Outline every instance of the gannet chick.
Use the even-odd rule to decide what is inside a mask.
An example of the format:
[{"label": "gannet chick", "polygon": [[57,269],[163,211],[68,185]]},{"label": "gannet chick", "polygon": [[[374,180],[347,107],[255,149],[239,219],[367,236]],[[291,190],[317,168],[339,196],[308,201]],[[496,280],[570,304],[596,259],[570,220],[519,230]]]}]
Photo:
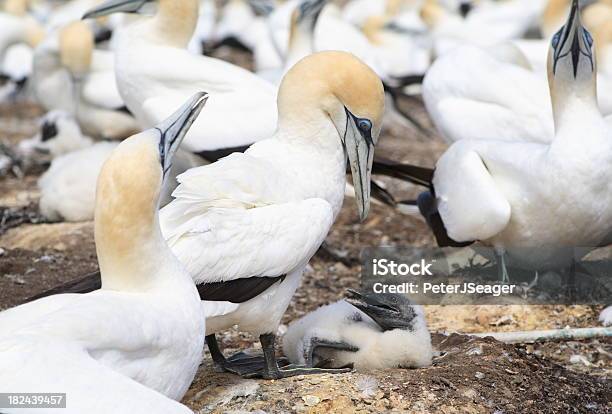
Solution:
[{"label": "gannet chick", "polygon": [[427,328],[422,307],[411,304],[405,296],[385,294],[377,295],[360,293],[349,291],[351,299],[343,300],[321,307],[290,324],[283,338],[283,351],[292,363],[310,366],[337,368],[350,366],[359,371],[390,368],[417,368],[431,365],[432,357],[432,350],[430,334]]},{"label": "gannet chick", "polygon": [[68,397],[66,413],[187,413],[191,411],[175,401],[182,398],[193,379],[201,359],[205,325],[198,294],[188,273],[168,248],[159,228],[158,208],[160,191],[176,149],[206,101],[207,94],[198,94],[163,124],[127,139],[118,146],[104,165],[98,181],[95,221],[95,241],[102,279],[102,289],[83,295],[54,295],[0,313],[0,388],[6,392],[66,392]]},{"label": "gannet chick", "polygon": [[[598,108],[596,86],[596,64],[593,38],[581,23],[578,0],[574,0],[567,22],[551,41],[548,70],[555,134],[551,143],[504,142],[497,140],[462,140],[452,145],[438,161],[435,171],[420,170],[414,177],[430,188],[419,197],[419,207],[441,246],[459,246],[478,241],[495,248],[501,259],[501,277],[508,279],[504,263],[506,256],[520,267],[540,269],[568,267],[573,263],[575,246],[585,246],[595,248],[608,240],[612,230],[612,171],[609,167],[612,161],[612,131]],[[582,249],[585,255],[590,249]]]},{"label": "gannet chick", "polygon": [[[247,70],[217,59],[192,54],[186,49],[196,27],[199,7],[199,0],[159,0],[157,13],[153,16],[141,16],[133,23],[116,31],[115,55],[117,85],[126,105],[143,127],[150,127],[171,113],[174,107],[198,90],[205,89],[213,96],[206,111],[191,130],[184,143],[184,148],[194,152],[200,152],[241,147],[271,135],[275,129],[277,116],[275,87]],[[142,0],[111,0],[103,3],[86,14],[86,18],[105,16],[118,12],[138,12],[147,2]]]},{"label": "gannet chick", "polygon": [[[30,140],[24,141],[19,149],[27,156],[33,151],[49,153],[52,159],[50,167],[37,182],[41,194],[39,204],[40,213],[50,221],[67,221],[71,222],[88,221],[94,219],[95,193],[96,183],[104,162],[117,146],[119,142],[96,142],[82,134],[78,124],[71,115],[58,111],[45,115],[40,134]],[[160,205],[164,206],[172,200],[171,194],[177,186],[176,176],[191,168],[203,165],[204,161],[195,155],[179,150],[175,156],[160,198]]]},{"label": "gannet chick", "polygon": [[40,121],[40,130],[35,136],[19,143],[19,150],[27,156],[34,152],[49,154],[52,159],[93,145],[93,139],[83,134],[77,122],[72,115],[64,111],[58,110],[47,112]]},{"label": "gannet chick", "polygon": [[53,159],[50,168],[38,179],[38,186],[41,194],[39,204],[40,213],[50,221],[64,221],[75,222],[92,220],[95,206],[95,184],[104,163],[117,146],[118,142],[99,142],[88,147],[65,154]]}]

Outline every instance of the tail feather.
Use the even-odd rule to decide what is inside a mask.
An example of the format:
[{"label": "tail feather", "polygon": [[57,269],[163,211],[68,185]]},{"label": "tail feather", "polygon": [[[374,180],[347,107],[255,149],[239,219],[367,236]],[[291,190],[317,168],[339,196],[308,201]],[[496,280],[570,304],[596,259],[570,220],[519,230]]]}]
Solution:
[{"label": "tail feather", "polygon": [[39,299],[53,295],[71,293],[88,293],[97,290],[101,288],[101,282],[100,271],[91,273],[83,277],[60,286],[51,289],[27,299],[24,303],[30,302]]},{"label": "tail feather", "polygon": [[373,164],[373,174],[379,174],[395,178],[429,188],[431,188],[433,178],[434,170],[429,168],[415,166],[408,164],[402,164],[382,158],[376,157]]}]

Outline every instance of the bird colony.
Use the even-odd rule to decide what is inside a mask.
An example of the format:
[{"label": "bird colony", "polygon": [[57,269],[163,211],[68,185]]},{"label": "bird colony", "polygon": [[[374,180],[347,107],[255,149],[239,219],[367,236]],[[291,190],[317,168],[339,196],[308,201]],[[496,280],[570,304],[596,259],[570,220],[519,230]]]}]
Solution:
[{"label": "bird colony", "polygon": [[[491,329],[458,326],[455,311],[417,304],[407,293],[368,291],[359,281],[359,266],[349,261],[366,247],[410,246],[491,251],[501,286],[516,283],[513,268],[529,269],[535,279],[520,284],[523,293],[558,274],[579,285],[582,275],[578,260],[612,245],[612,1],[559,0],[0,0],[0,290],[0,394],[63,393],[67,404],[60,412],[27,399],[0,406],[0,413],[187,413],[193,412],[183,400],[195,378],[231,378],[263,384],[298,377],[336,379],[358,372],[423,372],[435,378],[437,360],[445,358],[438,337],[453,331],[486,332]],[[582,328],[611,337],[612,308],[590,307]],[[59,262],[50,254],[26,257],[31,269],[20,276],[14,253],[29,250],[65,252]],[[564,327],[566,315],[579,307],[569,305],[548,315],[549,328]],[[506,332],[539,328],[505,316]],[[486,319],[487,309],[466,306],[472,320]],[[39,229],[57,229],[51,240],[36,235]],[[610,356],[610,342],[600,338],[601,354]],[[523,316],[540,310],[522,304]],[[252,342],[230,340],[246,334]],[[215,389],[214,381],[197,396]],[[70,243],[73,228],[81,238]],[[69,257],[80,248],[88,254]]]}]

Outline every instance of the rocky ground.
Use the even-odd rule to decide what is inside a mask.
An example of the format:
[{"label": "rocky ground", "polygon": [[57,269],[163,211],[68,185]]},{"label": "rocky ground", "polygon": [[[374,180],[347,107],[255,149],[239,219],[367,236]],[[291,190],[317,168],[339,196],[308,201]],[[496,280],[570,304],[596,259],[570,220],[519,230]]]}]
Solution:
[{"label": "rocky ground", "polygon": [[[426,306],[427,319],[439,354],[432,367],[418,370],[395,370],[295,378],[276,381],[241,380],[231,375],[212,373],[208,356],[184,402],[194,409],[203,412],[343,412],[490,413],[611,413],[612,341],[603,339],[518,345],[506,345],[491,339],[476,339],[464,333],[598,326],[597,316],[602,307],[580,306],[528,306],[518,298],[515,305]],[[36,181],[41,169],[26,165],[23,175],[13,170],[0,178],[0,310],[16,305],[35,294],[97,269],[92,223],[46,223],[38,215]],[[353,201],[347,198],[344,209],[327,240],[328,249],[316,255],[284,319],[285,324],[320,306],[342,298],[347,287],[359,287],[359,253],[364,246],[400,245],[423,246],[433,245],[433,240],[421,218],[403,215],[386,206],[375,205],[365,223],[359,223]],[[395,128],[385,132],[378,152],[394,159],[431,166],[446,146],[433,131],[421,104],[412,101],[403,103],[428,126],[429,137],[410,128]],[[0,106],[0,143],[10,148],[35,133],[40,109],[30,104],[16,103]],[[231,330],[221,336],[221,344],[228,353],[246,347],[258,348],[255,339]],[[384,184],[400,198],[415,195],[414,188],[383,179]]]}]

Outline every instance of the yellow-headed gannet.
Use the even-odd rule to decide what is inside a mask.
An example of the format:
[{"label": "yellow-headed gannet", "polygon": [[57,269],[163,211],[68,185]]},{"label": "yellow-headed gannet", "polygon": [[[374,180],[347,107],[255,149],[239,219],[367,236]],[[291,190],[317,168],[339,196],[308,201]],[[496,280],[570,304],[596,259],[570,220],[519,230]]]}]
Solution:
[{"label": "yellow-headed gannet", "polygon": [[[217,59],[191,54],[186,48],[194,32],[198,20],[199,0],[159,0],[157,13],[153,17],[143,16],[131,24],[116,31],[115,55],[116,59],[116,77],[119,91],[130,111],[136,116],[142,127],[150,127],[169,115],[177,104],[198,90],[207,90],[212,97],[206,111],[191,130],[184,143],[185,148],[194,152],[200,152],[241,147],[268,136],[274,132],[277,114],[275,105],[276,95],[275,87],[247,70]],[[118,12],[138,12],[147,2],[143,0],[108,0],[86,14],[86,18],[105,16]]]},{"label": "yellow-headed gannet", "polygon": [[95,226],[95,240],[102,278],[102,289],[84,295],[70,294],[46,297],[0,313],[0,388],[5,392],[65,392],[67,396],[67,413],[187,413],[192,411],[172,400],[180,400],[187,390],[201,361],[205,324],[198,293],[189,274],[168,248],[159,227],[158,205],[161,188],[172,161],[172,156],[206,101],[207,94],[198,94],[164,123],[121,142],[105,164],[98,181]]},{"label": "yellow-headed gannet", "polygon": [[[369,67],[352,55],[344,52],[319,52],[306,57],[289,71],[281,84],[278,97],[279,118],[278,129],[270,138],[255,143],[244,153],[235,153],[212,164],[193,169],[178,177],[180,184],[173,195],[176,199],[161,210],[160,221],[164,235],[174,253],[188,269],[197,285],[207,320],[207,342],[217,368],[248,376],[261,376],[270,379],[315,372],[301,367],[280,370],[275,355],[275,335],[282,316],[300,283],[303,270],[324,240],[342,205],[346,183],[347,157],[352,175],[360,217],[364,219],[369,212],[371,168],[384,110],[384,91],[381,81]],[[265,358],[225,358],[218,347],[214,334],[234,326],[260,337]],[[88,291],[99,284],[99,277],[93,275],[54,291]]]},{"label": "yellow-headed gannet", "polygon": [[92,137],[110,139],[123,139],[140,130],[135,118],[124,110],[125,106],[118,92],[114,77],[114,66],[110,52],[94,50],[94,38],[91,29],[82,22],[78,21],[70,24],[48,38],[35,52],[33,80],[34,93],[38,101],[48,110],[58,109],[72,113],[76,118],[84,132]]},{"label": "yellow-headed gannet", "polygon": [[415,170],[414,180],[428,186],[430,190],[419,197],[419,207],[441,246],[459,246],[478,241],[495,248],[502,260],[502,275],[508,279],[503,262],[505,256],[521,266],[538,269],[571,266],[574,256],[571,250],[579,245],[594,248],[608,242],[612,229],[612,168],[612,132],[597,105],[595,47],[592,36],[582,25],[578,0],[574,0],[567,23],[552,39],[549,53],[548,72],[555,130],[554,139],[549,143],[509,142],[494,140],[461,140],[452,145],[438,161],[435,171]]}]

